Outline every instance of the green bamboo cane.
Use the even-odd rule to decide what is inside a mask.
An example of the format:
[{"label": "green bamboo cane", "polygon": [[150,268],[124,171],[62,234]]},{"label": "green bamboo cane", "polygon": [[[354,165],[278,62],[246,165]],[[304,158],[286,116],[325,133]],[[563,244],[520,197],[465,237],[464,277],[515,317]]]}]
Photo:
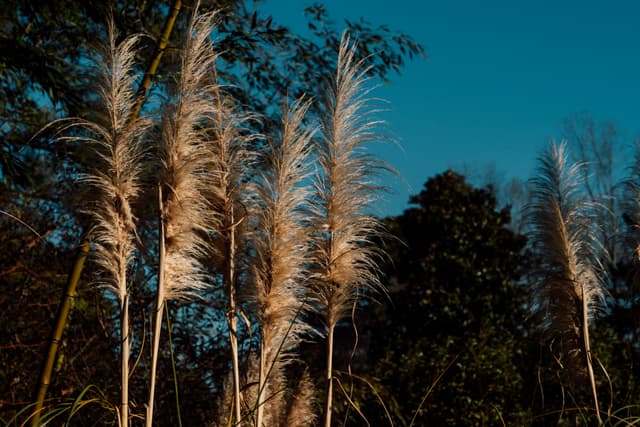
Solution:
[{"label": "green bamboo cane", "polygon": [[55,359],[57,352],[71,307],[74,296],[75,297],[77,285],[84,265],[85,260],[90,248],[90,240],[86,240],[79,249],[72,269],[68,279],[65,293],[59,307],[56,323],[49,345],[47,356],[42,367],[38,389],[36,395],[36,403],[33,416],[32,426],[38,426],[47,390],[49,385]]},{"label": "green bamboo cane", "polygon": [[[82,243],[67,282],[65,293],[58,312],[56,323],[41,372],[35,399],[36,404],[33,414],[32,427],[39,426],[40,417],[49,384],[54,363],[61,338],[64,331],[71,306],[71,302],[75,295],[78,283],[84,266],[84,262],[90,249],[90,243],[88,239]],[[165,50],[179,12],[182,6],[182,0],[174,0],[158,43],[155,56],[148,66],[138,91],[139,96],[130,121],[135,121],[138,117],[145,100],[147,92],[156,73],[160,62]]]},{"label": "green bamboo cane", "polygon": [[138,101],[133,112],[133,121],[137,118],[144,103],[149,88],[153,78],[155,75],[160,62],[166,48],[176,20],[182,5],[182,0],[174,0],[173,5],[172,5],[163,31],[158,43],[155,56],[149,65],[142,82],[141,82],[138,93]]}]

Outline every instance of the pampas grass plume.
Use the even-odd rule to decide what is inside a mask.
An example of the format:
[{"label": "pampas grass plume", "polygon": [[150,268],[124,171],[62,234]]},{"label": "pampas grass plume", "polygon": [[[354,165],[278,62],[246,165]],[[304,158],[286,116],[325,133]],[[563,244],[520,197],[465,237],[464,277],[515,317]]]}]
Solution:
[{"label": "pampas grass plume", "polygon": [[207,252],[204,234],[210,230],[210,216],[206,195],[211,181],[206,126],[216,112],[217,104],[213,102],[216,86],[210,83],[216,58],[210,38],[215,23],[216,13],[197,15],[197,7],[188,28],[181,63],[181,71],[172,98],[176,102],[168,104],[163,119],[161,156],[163,167],[159,190],[160,218],[159,269],[154,338],[152,353],[151,380],[146,421],[148,427],[152,424],[158,349],[164,303],[168,301],[192,297],[206,287],[199,258]]},{"label": "pampas grass plume", "polygon": [[272,140],[265,160],[266,170],[260,177],[256,186],[256,202],[254,249],[255,304],[260,325],[261,345],[259,392],[257,407],[257,425],[261,425],[265,402],[270,399],[268,377],[271,384],[280,376],[279,370],[288,358],[295,357],[293,352],[300,336],[309,330],[309,326],[301,320],[300,312],[306,308],[302,289],[305,279],[305,268],[308,261],[308,232],[304,224],[308,213],[306,209],[309,188],[303,184],[308,175],[308,162],[311,151],[310,142],[314,131],[304,125],[304,118],[310,103],[299,98],[291,108],[284,111],[281,136],[275,144]]},{"label": "pampas grass plume", "polygon": [[136,227],[132,204],[140,194],[139,179],[142,167],[142,154],[141,140],[150,126],[149,120],[134,117],[135,101],[134,85],[136,77],[134,71],[135,47],[140,37],[132,36],[116,46],[116,33],[113,22],[109,21],[109,44],[99,58],[100,96],[104,123],[81,121],[74,123],[95,136],[88,139],[93,143],[101,163],[96,171],[82,178],[99,191],[90,212],[96,224],[92,230],[97,264],[105,274],[101,280],[105,286],[118,296],[121,315],[121,401],[119,417],[121,426],[128,425],[129,328],[127,271],[136,251]]},{"label": "pampas grass plume", "polygon": [[343,35],[338,54],[337,71],[322,106],[322,134],[317,147],[320,169],[316,184],[314,211],[314,222],[323,226],[314,236],[316,296],[328,330],[327,372],[328,394],[325,422],[328,427],[331,422],[333,330],[337,322],[345,317],[355,300],[362,290],[369,288],[382,289],[379,277],[378,261],[383,252],[371,241],[384,235],[380,222],[369,213],[380,189],[375,182],[377,175],[390,170],[388,166],[368,153],[367,148],[370,143],[381,139],[378,130],[380,123],[371,117],[376,112],[368,95],[370,91],[367,75],[369,68],[356,58],[356,45],[351,43],[348,36]]},{"label": "pampas grass plume", "polygon": [[240,375],[237,319],[239,308],[239,276],[248,270],[243,256],[246,252],[246,232],[248,221],[246,209],[248,193],[249,172],[257,154],[249,148],[256,136],[247,131],[246,126],[252,116],[239,114],[232,99],[224,94],[219,87],[215,91],[215,99],[217,110],[213,117],[213,133],[210,145],[212,155],[210,199],[214,236],[210,243],[215,267],[222,275],[224,288],[228,299],[228,310],[227,314],[232,361],[233,406],[236,423],[243,418],[242,411],[242,397],[240,389]]},{"label": "pampas grass plume", "polygon": [[539,173],[532,181],[532,201],[528,209],[528,221],[531,228],[530,237],[534,250],[540,258],[540,269],[534,290],[537,298],[537,307],[542,319],[542,328],[549,336],[560,340],[572,377],[577,381],[588,376],[591,383],[595,407],[598,413],[598,403],[592,366],[589,336],[589,322],[593,319],[595,311],[603,307],[605,300],[605,290],[599,270],[598,252],[602,247],[597,238],[594,214],[595,205],[582,196],[581,163],[569,164],[566,143],[558,145],[552,143],[549,150],[540,157]]}]

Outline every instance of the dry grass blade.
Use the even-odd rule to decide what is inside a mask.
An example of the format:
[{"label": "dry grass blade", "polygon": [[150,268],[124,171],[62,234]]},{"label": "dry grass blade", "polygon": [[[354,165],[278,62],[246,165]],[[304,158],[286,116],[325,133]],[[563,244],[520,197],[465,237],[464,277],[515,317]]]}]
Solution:
[{"label": "dry grass blade", "polygon": [[356,46],[352,45],[348,37],[343,36],[339,50],[337,73],[322,106],[322,137],[317,147],[320,167],[315,198],[314,221],[322,227],[314,236],[315,261],[317,265],[315,290],[328,327],[327,379],[329,395],[326,412],[326,426],[330,425],[331,412],[333,331],[336,323],[346,315],[360,290],[367,288],[381,289],[378,264],[382,251],[371,241],[383,235],[381,224],[370,213],[381,189],[376,183],[377,175],[391,170],[388,166],[368,153],[366,148],[370,143],[384,139],[378,131],[380,122],[373,119],[374,110],[369,94],[367,74],[368,70],[355,56]]},{"label": "dry grass blade", "polygon": [[0,210],[0,215],[5,215],[19,223],[25,227],[33,233],[40,239],[44,237],[28,224],[19,218],[12,214],[3,210]]},{"label": "dry grass blade", "polygon": [[597,250],[601,248],[594,229],[593,215],[595,206],[581,196],[581,164],[568,165],[568,155],[565,143],[558,146],[552,144],[549,151],[540,158],[539,175],[533,179],[532,202],[528,208],[528,218],[531,229],[530,236],[534,249],[540,258],[540,269],[535,289],[543,328],[551,338],[559,338],[563,349],[563,356],[568,360],[565,364],[573,375],[573,384],[589,376],[597,412],[598,406],[592,367],[589,339],[589,323],[595,311],[604,305],[605,292],[599,272]]}]

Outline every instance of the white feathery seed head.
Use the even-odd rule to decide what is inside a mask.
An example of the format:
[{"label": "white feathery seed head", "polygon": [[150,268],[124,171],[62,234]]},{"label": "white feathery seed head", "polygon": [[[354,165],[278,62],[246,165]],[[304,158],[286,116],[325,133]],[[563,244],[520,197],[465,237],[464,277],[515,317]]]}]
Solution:
[{"label": "white feathery seed head", "polygon": [[[281,357],[286,349],[294,347],[300,334],[307,330],[308,326],[302,320],[300,314],[305,309],[304,292],[309,239],[306,227],[309,188],[305,181],[309,174],[309,156],[311,152],[311,140],[314,131],[304,125],[304,117],[311,103],[300,99],[283,112],[282,134],[277,142],[270,141],[270,149],[265,158],[266,171],[261,174],[255,187],[256,199],[254,248],[255,252],[255,303],[260,321],[262,338],[266,348],[271,353],[271,361],[278,352]],[[279,346],[286,341],[288,345]]]},{"label": "white feathery seed head", "polygon": [[382,123],[372,117],[377,112],[368,96],[370,91],[367,67],[356,58],[356,45],[351,43],[348,36],[343,35],[339,49],[337,72],[322,106],[322,124],[321,137],[316,146],[320,169],[316,181],[314,212],[315,223],[324,225],[314,236],[315,261],[317,265],[315,276],[317,297],[327,318],[328,326],[333,325],[347,313],[354,299],[365,288],[383,289],[379,279],[379,261],[384,252],[373,242],[384,235],[382,224],[371,213],[382,189],[376,182],[380,174],[392,171],[388,165],[371,155],[367,148],[370,144],[384,139],[379,130]]},{"label": "white feathery seed head", "polygon": [[203,235],[210,230],[209,209],[206,197],[211,182],[210,159],[207,144],[207,129],[217,110],[215,99],[216,84],[212,83],[214,66],[216,58],[210,36],[215,25],[216,13],[199,15],[195,13],[188,28],[181,63],[181,70],[172,99],[176,100],[168,106],[164,114],[161,156],[164,170],[161,179],[161,185],[163,196],[161,212],[165,235],[165,263],[162,296],[166,300],[190,297],[205,286],[199,259],[206,251]]},{"label": "white feathery seed head", "polygon": [[574,360],[582,352],[583,328],[583,307],[587,307],[586,320],[591,319],[596,311],[604,306],[606,293],[603,283],[598,255],[603,248],[599,241],[594,213],[597,206],[580,194],[583,189],[581,163],[569,164],[566,143],[551,143],[548,151],[539,158],[539,173],[532,181],[532,201],[527,209],[527,217],[530,228],[529,236],[534,250],[539,258],[540,264],[534,289],[537,302],[536,306],[541,315],[542,323],[541,328],[552,338],[560,338],[567,354]]},{"label": "white feathery seed head", "polygon": [[113,22],[109,21],[109,37],[108,44],[98,57],[100,105],[102,109],[98,114],[104,118],[101,123],[72,119],[69,126],[82,128],[91,136],[66,138],[86,141],[94,146],[99,162],[95,170],[81,177],[97,190],[90,213],[96,223],[92,231],[97,263],[107,274],[102,283],[116,294],[122,304],[127,293],[127,267],[131,263],[136,247],[136,227],[132,204],[140,194],[139,179],[141,173],[143,152],[141,146],[142,140],[151,125],[147,118],[134,118],[136,75],[134,71],[135,48],[140,36],[129,37],[116,45],[116,33]]},{"label": "white feathery seed head", "polygon": [[[222,271],[224,265],[228,262],[229,252],[237,253],[239,248],[243,246],[245,231],[249,222],[246,207],[248,203],[250,173],[256,161],[257,153],[251,148],[251,144],[258,136],[249,131],[248,122],[254,119],[251,115],[244,115],[240,113],[230,97],[225,95],[219,87],[216,96],[217,109],[212,122],[213,130],[210,140],[210,148],[211,164],[210,169],[211,185],[209,198],[212,210],[212,226],[215,237],[212,242],[212,251],[216,264]],[[233,239],[236,247],[230,252],[231,233],[234,233]]]}]

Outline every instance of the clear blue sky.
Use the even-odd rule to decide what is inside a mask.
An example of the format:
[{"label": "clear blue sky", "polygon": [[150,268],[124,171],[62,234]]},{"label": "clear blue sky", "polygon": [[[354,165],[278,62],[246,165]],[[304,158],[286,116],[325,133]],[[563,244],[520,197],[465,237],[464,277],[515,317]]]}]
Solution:
[{"label": "clear blue sky", "polygon": [[[392,29],[408,33],[425,46],[429,59],[409,62],[400,75],[392,76],[391,83],[379,89],[375,94],[390,101],[390,111],[383,116],[389,128],[399,139],[404,151],[391,147],[378,152],[399,170],[405,183],[396,182],[384,214],[399,214],[406,208],[409,195],[420,191],[427,178],[448,168],[469,164],[480,168],[492,165],[507,178],[513,177],[528,178],[534,170],[536,156],[551,138],[561,138],[563,119],[574,113],[588,112],[597,120],[612,120],[631,144],[640,126],[640,1],[562,1],[492,1],[324,0],[323,3],[338,26],[346,19],[363,17],[374,24],[386,24]],[[260,8],[269,11],[276,20],[299,32],[305,32],[305,22],[302,11],[311,2],[287,0],[267,0]]]}]

